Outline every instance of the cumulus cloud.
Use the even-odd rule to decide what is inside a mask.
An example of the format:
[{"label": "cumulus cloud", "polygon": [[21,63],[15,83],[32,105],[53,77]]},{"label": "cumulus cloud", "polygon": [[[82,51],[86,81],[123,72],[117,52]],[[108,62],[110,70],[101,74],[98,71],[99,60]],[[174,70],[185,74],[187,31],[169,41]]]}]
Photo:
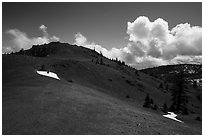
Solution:
[{"label": "cumulus cloud", "polygon": [[81,46],[92,49],[96,49],[94,50],[97,51],[99,54],[101,52],[103,55],[109,57],[110,55],[109,56],[109,51],[105,48],[104,48],[101,46],[92,42],[89,42],[85,36],[83,36],[79,31],[76,35],[75,33],[75,44],[79,46]]},{"label": "cumulus cloud", "polygon": [[115,48],[108,50],[97,44],[93,43],[87,41],[86,37],[79,33],[75,35],[76,40],[75,44],[83,46],[89,48],[93,49],[95,47],[96,51],[100,52],[101,51],[106,57],[111,58],[117,58],[124,61],[128,64],[140,69],[149,67],[153,67],[161,65],[165,65],[183,63],[201,63],[202,55],[202,28],[198,26],[191,26],[187,23],[178,25],[170,30],[166,21],[160,18],[159,18],[152,22],[146,16],[140,16],[133,22],[127,22],[127,33],[129,36],[129,41],[127,45],[123,48],[119,49]]},{"label": "cumulus cloud", "polygon": [[[103,55],[109,58],[117,58],[126,62],[126,64],[133,66],[138,69],[157,66],[161,65],[165,65],[183,63],[201,63],[202,57],[202,28],[199,26],[192,26],[187,23],[183,24],[179,24],[170,30],[168,24],[164,19],[159,18],[154,21],[149,21],[148,17],[140,16],[135,21],[127,23],[128,43],[124,47],[119,49],[114,47],[112,49],[108,50],[102,46],[93,42],[88,41],[86,37],[79,32],[75,36],[75,45],[81,46],[92,49],[95,49],[98,53],[102,52]],[[29,49],[32,45],[48,43],[52,41],[59,41],[60,39],[55,36],[49,36],[46,25],[41,25],[38,29],[42,31],[42,36],[29,38],[27,34],[17,29],[11,29],[5,32],[11,37],[11,41],[14,43],[10,46],[3,46],[2,50],[5,52],[17,51],[21,49]]]},{"label": "cumulus cloud", "polygon": [[87,37],[83,36],[79,31],[76,35],[75,33],[75,44],[81,46],[81,45],[84,46],[89,44],[89,43],[86,38]]},{"label": "cumulus cloud", "polygon": [[6,35],[7,34],[10,36],[12,44],[9,46],[4,46],[2,49],[4,53],[7,53],[14,52],[18,51],[23,48],[24,49],[28,49],[32,47],[32,45],[42,44],[47,43],[54,41],[59,41],[60,39],[58,37],[54,36],[50,37],[48,33],[47,32],[47,27],[44,25],[42,25],[38,28],[43,32],[43,36],[39,37],[35,37],[29,38],[26,33],[21,31],[17,29],[11,29],[6,31]]},{"label": "cumulus cloud", "polygon": [[129,41],[135,42],[139,41],[145,45],[146,49],[142,49],[147,55],[158,58],[167,59],[172,59],[177,56],[182,55],[201,55],[202,53],[202,28],[198,26],[191,27],[188,23],[178,25],[171,30],[169,30],[167,22],[160,18],[152,22],[146,17],[142,16],[137,18],[134,22],[128,22],[127,33],[130,37],[129,36]]}]

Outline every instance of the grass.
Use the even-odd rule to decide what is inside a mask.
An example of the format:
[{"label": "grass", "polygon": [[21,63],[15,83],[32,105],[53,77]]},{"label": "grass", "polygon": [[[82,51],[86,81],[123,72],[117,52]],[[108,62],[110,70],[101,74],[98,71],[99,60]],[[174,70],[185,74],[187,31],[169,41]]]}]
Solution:
[{"label": "grass", "polygon": [[[169,94],[161,92],[155,88],[155,82],[150,79],[147,75],[140,73],[140,80],[135,79],[135,76],[124,73],[120,70],[105,66],[97,65],[88,60],[80,60],[52,58],[48,58],[26,57],[18,55],[7,56],[3,56],[3,72],[2,111],[2,131],[4,135],[13,134],[59,134],[63,135],[68,134],[95,134],[99,135],[104,134],[135,134],[133,135],[142,134],[201,134],[202,125],[200,121],[196,121],[195,119],[198,115],[198,109],[195,113],[188,116],[182,116],[178,117],[186,123],[183,124],[164,118],[161,112],[149,109],[146,109],[142,107],[146,93],[150,93],[155,103],[163,105],[163,101],[171,100]],[[61,80],[60,81],[50,78],[41,76],[36,73],[36,71],[43,63],[49,70],[57,73]],[[137,86],[132,86],[126,83],[123,77],[129,80],[136,85],[140,83],[145,87],[144,92],[140,92]],[[55,65],[57,64],[67,64],[65,65]],[[112,81],[106,80],[111,78]],[[135,73],[133,71],[129,73]],[[163,99],[165,95],[166,99]]]}]

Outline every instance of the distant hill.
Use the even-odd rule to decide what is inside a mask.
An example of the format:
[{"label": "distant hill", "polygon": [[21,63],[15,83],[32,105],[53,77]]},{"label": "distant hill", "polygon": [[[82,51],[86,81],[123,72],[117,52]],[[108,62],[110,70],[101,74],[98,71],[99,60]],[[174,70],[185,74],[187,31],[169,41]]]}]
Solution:
[{"label": "distant hill", "polygon": [[198,85],[202,86],[202,65],[196,64],[180,64],[176,65],[172,65],[162,66],[151,68],[140,70],[143,72],[147,74],[155,77],[166,81],[168,82],[172,82],[174,80],[173,78],[175,75],[176,74],[182,71],[183,71],[186,82],[188,82],[192,85],[195,80],[198,84]]},{"label": "distant hill", "polygon": [[[102,54],[90,49],[75,45],[71,45],[67,43],[51,42],[52,43],[41,45],[34,45],[31,49],[25,50],[21,50],[15,53],[2,55],[2,130],[3,134],[89,134],[182,134],[202,134],[202,92],[199,87],[195,88],[188,84],[188,94],[189,100],[188,105],[189,115],[184,115],[178,114],[180,120],[185,121],[182,124],[172,120],[164,118],[162,110],[164,103],[169,107],[172,103],[171,96],[171,81],[165,81],[159,74],[164,74],[167,79],[171,71],[175,72],[182,70],[181,68],[169,67],[167,72],[162,66],[160,70],[147,70],[148,74],[144,69],[140,71],[127,65],[123,62],[116,59],[109,59],[103,56]],[[60,80],[56,80],[51,78],[39,75],[35,71],[42,69],[42,65],[44,70],[54,72],[59,76]],[[188,70],[190,79],[192,76],[190,74],[194,74],[195,78],[200,78],[201,70],[199,66]],[[151,108],[146,108],[142,107],[148,94],[151,99]],[[159,87],[162,82],[163,86],[169,85],[169,89]],[[150,75],[158,74],[156,77]]]}]

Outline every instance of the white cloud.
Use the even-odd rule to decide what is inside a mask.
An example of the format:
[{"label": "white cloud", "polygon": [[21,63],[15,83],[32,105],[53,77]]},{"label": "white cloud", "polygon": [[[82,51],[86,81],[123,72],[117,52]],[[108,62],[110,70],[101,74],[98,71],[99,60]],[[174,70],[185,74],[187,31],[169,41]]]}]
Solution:
[{"label": "white cloud", "polygon": [[84,37],[79,31],[76,35],[75,33],[75,44],[81,46],[82,45],[83,46],[88,44],[87,41],[86,37]]},{"label": "white cloud", "polygon": [[202,50],[202,28],[198,26],[191,27],[189,23],[180,24],[173,28],[174,29],[169,30],[168,24],[164,19],[159,18],[152,22],[146,17],[140,16],[133,22],[127,22],[127,33],[129,36],[129,41],[127,45],[123,48],[119,49],[115,48],[108,50],[97,44],[88,42],[85,36],[80,33],[75,34],[76,40],[76,44],[89,48],[93,49],[95,47],[98,52],[102,52],[106,57],[113,58],[117,58],[123,60],[128,64],[133,66],[139,69],[143,68],[159,66],[160,65],[164,65],[182,63],[186,63],[201,62]]},{"label": "white cloud", "polygon": [[41,30],[45,33],[47,33],[46,29],[48,28],[46,26],[42,24],[39,28]]},{"label": "white cloud", "polygon": [[129,35],[129,40],[133,42],[137,42],[140,41],[143,45],[147,45],[146,46],[145,50],[143,47],[143,51],[147,53],[147,55],[158,58],[168,59],[172,59],[177,56],[180,55],[201,55],[202,53],[202,28],[198,26],[191,27],[188,23],[178,25],[171,30],[169,30],[167,22],[160,18],[152,22],[146,17],[142,16],[137,18],[134,22],[128,22],[127,32]]},{"label": "white cloud", "polygon": [[87,48],[94,49],[99,53],[102,52],[103,55],[109,57],[109,51],[101,46],[94,43],[92,43],[86,40],[88,39],[79,32],[76,34],[75,35],[75,44],[79,46],[82,46]]},{"label": "white cloud", "polygon": [[[127,33],[129,36],[129,41],[125,47],[118,49],[113,47],[112,49],[108,50],[102,46],[93,42],[89,42],[86,37],[79,32],[75,36],[75,44],[79,46],[88,47],[86,48],[94,49],[98,52],[109,58],[117,58],[124,61],[128,64],[133,66],[139,69],[143,68],[169,64],[201,62],[202,56],[202,28],[198,26],[191,26],[187,23],[178,25],[170,30],[166,21],[160,18],[159,18],[152,22],[146,17],[140,15],[135,21],[127,23]],[[22,48],[27,49],[31,48],[32,45],[48,43],[52,41],[59,41],[60,39],[55,36],[50,36],[47,32],[47,27],[44,25],[42,25],[38,28],[43,32],[43,36],[37,37],[29,38],[26,33],[22,32],[17,29],[12,29],[7,31],[6,33],[11,36],[13,44],[12,46],[3,46],[3,52],[19,51]]]},{"label": "white cloud", "polygon": [[37,37],[29,38],[26,33],[23,32],[17,29],[11,29],[7,31],[6,30],[6,35],[7,34],[11,37],[12,45],[8,46],[4,46],[3,48],[3,52],[5,53],[9,53],[13,51],[14,52],[18,51],[23,48],[24,49],[28,49],[32,47],[32,45],[38,45],[51,42],[53,41],[57,41],[61,40],[59,38],[55,36],[49,37],[49,35],[46,30],[47,30],[47,27],[44,25],[42,25],[38,28],[43,31],[43,36],[41,37]]}]

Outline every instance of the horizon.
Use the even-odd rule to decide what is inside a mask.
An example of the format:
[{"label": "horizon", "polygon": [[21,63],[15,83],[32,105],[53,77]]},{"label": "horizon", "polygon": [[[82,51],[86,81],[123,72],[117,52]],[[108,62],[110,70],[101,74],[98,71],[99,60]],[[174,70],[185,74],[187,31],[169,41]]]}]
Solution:
[{"label": "horizon", "polygon": [[151,2],[145,3],[140,2],[122,3],[117,2],[115,3],[103,3],[99,2],[95,3],[86,3],[82,2],[78,3],[71,2],[63,3],[13,3],[3,2],[2,7],[2,53],[6,53],[19,51],[21,48],[25,49],[29,49],[32,45],[48,43],[54,41],[58,41],[77,45],[92,49],[96,47],[96,51],[104,53],[102,54],[109,58],[117,58],[138,69],[143,68],[149,68],[164,65],[187,63],[187,64],[198,63],[202,64],[202,2],[178,2],[163,2],[155,3]]}]

